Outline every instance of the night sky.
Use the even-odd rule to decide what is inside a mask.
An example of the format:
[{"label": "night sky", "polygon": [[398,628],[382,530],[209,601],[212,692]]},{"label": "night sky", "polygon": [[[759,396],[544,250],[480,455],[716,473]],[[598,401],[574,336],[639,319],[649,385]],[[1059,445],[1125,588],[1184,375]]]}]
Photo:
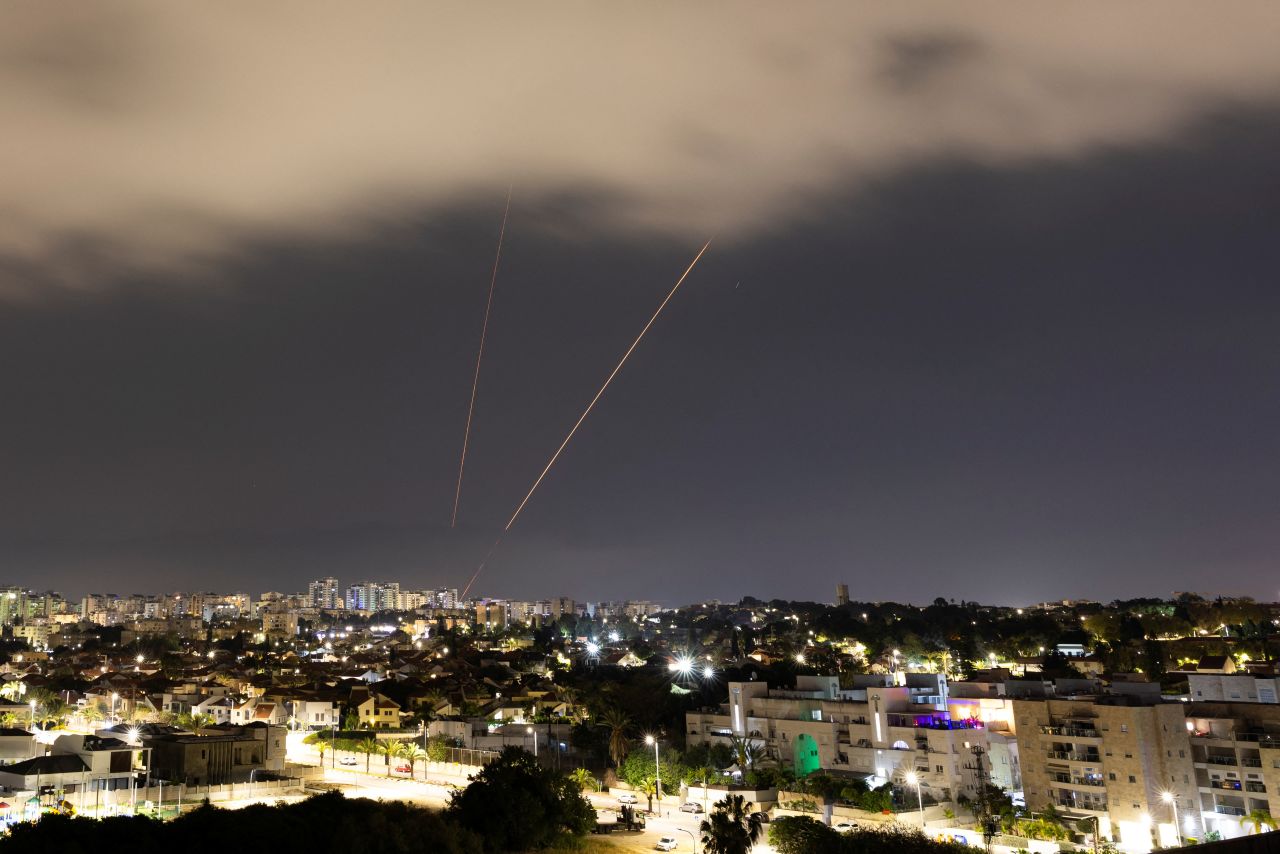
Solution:
[{"label": "night sky", "polygon": [[[1276,598],[1280,522],[1280,6],[1165,3],[1047,7],[912,5],[912,9],[760,6],[426,5],[308,5],[22,4],[5,11],[0,40],[0,581],[79,595],[88,591],[297,590],[318,575],[398,580],[407,587],[462,586],[587,402],[704,241],[716,239],[539,489],[474,586],[479,595],[668,601],[751,596],[831,600],[839,580],[858,598],[927,601],[939,596],[1012,603],[1200,591]],[[483,364],[457,530],[448,526],[482,317],[508,184],[513,196]]]}]

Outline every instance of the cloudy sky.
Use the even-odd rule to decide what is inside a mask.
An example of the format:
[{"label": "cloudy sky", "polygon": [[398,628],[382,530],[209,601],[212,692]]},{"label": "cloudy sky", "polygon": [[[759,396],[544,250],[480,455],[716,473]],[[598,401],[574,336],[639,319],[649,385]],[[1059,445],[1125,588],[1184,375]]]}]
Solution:
[{"label": "cloudy sky", "polygon": [[[407,586],[463,585],[584,406],[702,243],[711,247],[493,555],[475,590],[484,595],[735,599],[743,594],[829,599],[838,580],[869,599],[950,596],[1012,602],[1196,590],[1275,597],[1280,444],[1280,240],[1280,8],[1273,3],[899,4],[358,4],[15,3],[0,15],[0,581],[65,590],[297,589],[317,574],[398,579]],[[512,197],[456,530],[448,525],[481,322],[508,186]]]}]

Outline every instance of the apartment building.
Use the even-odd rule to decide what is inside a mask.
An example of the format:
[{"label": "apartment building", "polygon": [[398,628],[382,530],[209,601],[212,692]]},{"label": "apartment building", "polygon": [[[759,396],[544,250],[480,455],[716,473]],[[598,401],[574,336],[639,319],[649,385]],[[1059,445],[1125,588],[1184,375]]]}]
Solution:
[{"label": "apartment building", "polygon": [[1096,818],[1100,834],[1127,848],[1146,851],[1157,841],[1164,846],[1177,845],[1178,833],[1173,816],[1174,807],[1179,805],[1184,834],[1199,835],[1202,827],[1198,806],[1201,801],[1182,703],[1164,703],[1157,692],[1012,700],[1027,808],[1034,812],[1052,807],[1071,818]]},{"label": "apartment building", "polygon": [[1185,726],[1194,767],[1199,809],[1207,830],[1216,830],[1225,837],[1240,835],[1240,818],[1260,808],[1273,816],[1280,816],[1280,707],[1274,704],[1193,702],[1185,705]]},{"label": "apartment building", "polygon": [[343,601],[339,594],[339,583],[337,577],[327,576],[313,581],[308,584],[308,600],[311,607],[324,610],[333,610],[340,609],[343,605]]},{"label": "apartment building", "polygon": [[727,742],[734,737],[746,739],[764,751],[765,755],[800,776],[823,770],[862,776],[877,784],[891,780],[900,784],[911,771],[919,777],[923,793],[943,802],[977,795],[979,779],[990,773],[985,761],[978,761],[976,751],[986,755],[989,737],[983,721],[973,716],[979,704],[967,700],[953,710],[946,705],[943,678],[929,674],[898,674],[894,677],[906,684],[888,684],[889,680],[841,691],[837,677],[799,676],[795,690],[772,689],[762,682],[730,682],[728,702],[715,710],[686,714],[688,744]]}]

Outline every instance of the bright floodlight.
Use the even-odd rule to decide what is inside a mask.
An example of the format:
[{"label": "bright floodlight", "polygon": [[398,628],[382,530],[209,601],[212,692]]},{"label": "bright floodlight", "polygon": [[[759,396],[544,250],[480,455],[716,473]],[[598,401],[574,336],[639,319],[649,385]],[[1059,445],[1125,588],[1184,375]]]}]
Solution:
[{"label": "bright floodlight", "polygon": [[620,636],[617,631],[610,632],[608,637],[611,642],[617,642],[620,640]]},{"label": "bright floodlight", "polygon": [[919,780],[917,776],[914,772],[910,772],[906,774],[905,780],[908,785],[915,786]]},{"label": "bright floodlight", "polygon": [[676,659],[676,670],[683,675],[689,675],[693,670],[694,664],[691,658],[683,656]]},{"label": "bright floodlight", "polygon": [[655,738],[651,735],[645,735],[645,741],[646,745],[650,745],[654,744]]},{"label": "bright floodlight", "polygon": [[703,667],[702,674],[705,679],[711,679],[715,676],[715,671],[712,665],[708,664]]},{"label": "bright floodlight", "polygon": [[1174,799],[1174,793],[1166,791],[1161,794],[1161,798],[1163,802],[1168,803],[1172,803]]},{"label": "bright floodlight", "polygon": [[797,663],[804,664],[805,662],[805,657],[803,653],[797,653],[795,656],[795,660]]},{"label": "bright floodlight", "polygon": [[127,736],[130,742],[135,742],[139,739],[140,732],[139,728],[135,727],[130,727],[127,732]]},{"label": "bright floodlight", "polygon": [[600,651],[599,645],[593,641],[588,641],[586,645],[586,649],[589,655],[598,655]]}]

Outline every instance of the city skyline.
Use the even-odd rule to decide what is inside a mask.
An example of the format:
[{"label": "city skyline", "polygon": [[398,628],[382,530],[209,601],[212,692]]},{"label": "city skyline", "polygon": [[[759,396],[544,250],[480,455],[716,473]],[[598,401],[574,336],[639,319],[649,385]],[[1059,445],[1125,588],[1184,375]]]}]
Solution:
[{"label": "city skyline", "polygon": [[[1196,4],[1079,10],[824,7],[821,16],[780,11],[507,9],[507,27],[474,13],[303,11],[286,3],[250,22],[228,10],[179,11],[128,3],[71,11],[37,3],[13,12],[0,37],[0,101],[10,119],[0,164],[0,579],[58,589],[294,589],[321,575],[395,578],[410,587],[464,586],[483,563],[476,591],[683,602],[751,596],[827,601],[837,581],[882,600],[958,598],[1015,603],[1191,590],[1275,599],[1280,411],[1275,402],[1279,202],[1270,181],[1280,149],[1280,61],[1270,42],[1274,6],[1242,2],[1228,15]],[[715,240],[507,532],[511,513],[695,252]],[[489,283],[495,282],[456,526],[450,523]]]}]

